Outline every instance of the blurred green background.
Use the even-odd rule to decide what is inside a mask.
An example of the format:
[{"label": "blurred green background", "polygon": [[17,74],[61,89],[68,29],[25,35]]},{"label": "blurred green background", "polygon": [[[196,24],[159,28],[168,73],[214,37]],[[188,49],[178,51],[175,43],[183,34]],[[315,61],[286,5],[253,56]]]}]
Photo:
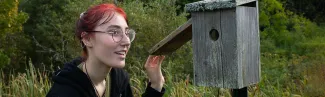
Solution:
[{"label": "blurred green background", "polygon": [[[111,3],[114,1],[106,0],[0,0],[0,97],[40,97],[46,94],[51,85],[50,76],[52,72],[60,67],[65,63],[81,55],[81,48],[79,42],[74,36],[75,23],[79,17],[79,14],[91,6],[105,2]],[[261,65],[262,79],[259,84],[248,87],[249,92],[249,96],[264,97],[320,97],[325,96],[325,9],[325,0],[259,0],[259,10],[261,49]],[[190,14],[185,12],[184,5],[199,0],[117,0],[120,7],[124,8],[127,14],[129,21],[129,26],[137,31],[135,42],[133,42],[127,58],[126,70],[130,73],[133,92],[136,97],[140,96],[144,92],[146,76],[143,65],[149,53],[147,51],[153,46],[170,33],[188,20]],[[201,87],[193,85],[193,71],[191,42],[188,42],[175,52],[169,55],[163,63],[163,70],[166,80],[166,97],[230,97],[229,89],[210,87]]]}]

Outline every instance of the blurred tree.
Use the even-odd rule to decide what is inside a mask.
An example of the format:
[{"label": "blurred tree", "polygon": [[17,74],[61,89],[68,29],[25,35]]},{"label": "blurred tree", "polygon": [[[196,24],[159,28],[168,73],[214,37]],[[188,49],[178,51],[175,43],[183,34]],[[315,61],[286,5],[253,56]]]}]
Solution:
[{"label": "blurred tree", "polygon": [[[0,69],[6,67],[7,64],[10,68],[11,67],[20,66],[17,64],[24,63],[25,59],[24,54],[25,52],[23,51],[25,46],[28,41],[22,33],[22,24],[25,23],[28,18],[27,14],[23,12],[19,12],[18,8],[19,0],[2,0],[0,3]],[[14,64],[12,65],[8,65],[9,64]]]},{"label": "blurred tree", "polygon": [[101,0],[66,0],[62,1],[58,0],[25,0],[20,6],[22,10],[30,15],[30,18],[24,26],[24,31],[31,41],[30,46],[32,47],[28,51],[28,57],[30,57],[33,63],[38,67],[42,65],[43,63],[49,65],[53,64],[56,65],[62,64],[75,57],[79,55],[81,51],[80,46],[79,48],[79,43],[75,41],[74,32],[75,24],[81,12],[84,12],[89,7],[94,4],[97,4],[103,1]]},{"label": "blurred tree", "polygon": [[[186,4],[195,2],[200,1],[202,0],[176,0],[176,6],[178,7],[177,10],[177,14],[178,14],[182,13],[185,9],[184,8]],[[188,15],[187,17],[188,19],[191,18],[191,15]]]},{"label": "blurred tree", "polygon": [[[130,72],[134,71],[134,67],[142,68],[145,61],[149,54],[148,50],[178,27],[187,21],[186,16],[188,14],[183,11],[181,13],[177,14],[176,0],[153,0],[149,1],[137,0],[124,0],[123,4],[120,5],[125,9],[129,20],[129,26],[137,31],[137,35],[135,41],[133,42],[128,55],[127,62],[128,63],[127,67]],[[192,74],[193,69],[192,58],[192,51],[190,42],[189,42],[175,52],[167,56],[163,64],[164,68],[165,69],[175,76],[185,73],[186,74]],[[141,71],[134,73],[131,74],[139,74]]]},{"label": "blurred tree", "polygon": [[[32,58],[33,63],[39,66],[43,63],[49,65],[51,64],[56,65],[60,65],[79,55],[81,48],[79,47],[79,43],[74,40],[74,29],[76,20],[79,18],[79,14],[84,11],[90,6],[94,4],[98,4],[102,2],[108,2],[112,3],[112,0],[96,0],[98,1],[84,0],[57,1],[49,0],[26,0],[21,4],[21,8],[30,15],[31,19],[30,18],[24,26],[25,34],[29,36],[31,48],[28,52],[28,56]],[[132,45],[130,54],[128,54],[128,64],[136,64],[137,68],[142,66],[148,55],[147,51],[156,43],[159,41],[182,24],[186,22],[186,14],[184,11],[179,14],[175,13],[177,9],[175,0],[157,0],[145,2],[134,0],[123,0],[123,2],[119,1],[118,6],[123,7],[127,13],[130,24],[129,26],[133,28],[137,31],[137,37],[135,41]],[[170,65],[176,67],[180,70],[184,70],[188,72],[192,72],[191,69],[179,69],[179,68],[183,68],[191,66],[191,50],[189,42],[181,49],[176,54],[172,54],[170,60],[165,63],[171,62],[183,65]],[[177,68],[172,69],[177,72]]]},{"label": "blurred tree", "polygon": [[325,9],[324,4],[325,6],[325,0],[284,0],[285,2],[285,8],[298,14],[300,14],[309,19],[319,24],[325,23]]},{"label": "blurred tree", "polygon": [[301,43],[303,43],[308,40],[312,39],[316,37],[323,36],[325,35],[318,26],[314,23],[303,17],[299,15],[297,15],[293,12],[289,10],[286,10],[283,4],[278,0],[261,0],[259,3],[260,11],[260,15],[259,20],[260,18],[261,44],[261,48],[262,52],[271,52],[276,53],[287,54],[287,56],[289,56],[293,53],[299,54],[303,54],[308,53],[303,50]]}]

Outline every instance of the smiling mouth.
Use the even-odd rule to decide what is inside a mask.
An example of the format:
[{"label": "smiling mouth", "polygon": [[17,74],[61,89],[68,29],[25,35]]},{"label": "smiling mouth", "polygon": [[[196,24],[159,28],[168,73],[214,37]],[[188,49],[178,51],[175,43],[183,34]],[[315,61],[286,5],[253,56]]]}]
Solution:
[{"label": "smiling mouth", "polygon": [[126,52],[128,51],[124,50],[120,50],[122,51],[113,52],[118,55],[119,55],[124,58],[125,58]]},{"label": "smiling mouth", "polygon": [[115,54],[121,55],[125,55],[125,52],[115,52]]}]

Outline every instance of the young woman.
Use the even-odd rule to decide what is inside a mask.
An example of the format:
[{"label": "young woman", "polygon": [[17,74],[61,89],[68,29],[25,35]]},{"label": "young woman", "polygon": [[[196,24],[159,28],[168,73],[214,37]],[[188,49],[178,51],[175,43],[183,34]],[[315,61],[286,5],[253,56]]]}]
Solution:
[{"label": "young woman", "polygon": [[[125,59],[132,42],[135,37],[135,31],[128,27],[127,17],[124,11],[120,8],[112,4],[100,4],[89,9],[85,12],[81,14],[76,26],[75,36],[80,40],[83,50],[83,56],[75,59],[70,62],[65,64],[63,69],[56,71],[53,76],[52,79],[54,83],[47,95],[47,97],[133,97],[130,85],[130,79],[127,73],[122,69],[125,65]],[[145,91],[141,96],[148,97],[159,97],[163,96],[165,90],[163,89],[164,79],[161,70],[161,63],[165,56],[149,56],[145,64],[146,72],[150,81]]]}]

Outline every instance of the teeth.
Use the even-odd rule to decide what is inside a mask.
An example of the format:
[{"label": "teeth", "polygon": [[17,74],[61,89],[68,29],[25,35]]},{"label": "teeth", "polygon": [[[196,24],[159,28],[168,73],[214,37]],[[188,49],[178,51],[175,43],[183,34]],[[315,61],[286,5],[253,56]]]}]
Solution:
[{"label": "teeth", "polygon": [[120,52],[115,52],[122,55],[123,55],[127,52],[124,51],[118,51]]},{"label": "teeth", "polygon": [[119,53],[124,54],[126,53],[123,51]]}]

